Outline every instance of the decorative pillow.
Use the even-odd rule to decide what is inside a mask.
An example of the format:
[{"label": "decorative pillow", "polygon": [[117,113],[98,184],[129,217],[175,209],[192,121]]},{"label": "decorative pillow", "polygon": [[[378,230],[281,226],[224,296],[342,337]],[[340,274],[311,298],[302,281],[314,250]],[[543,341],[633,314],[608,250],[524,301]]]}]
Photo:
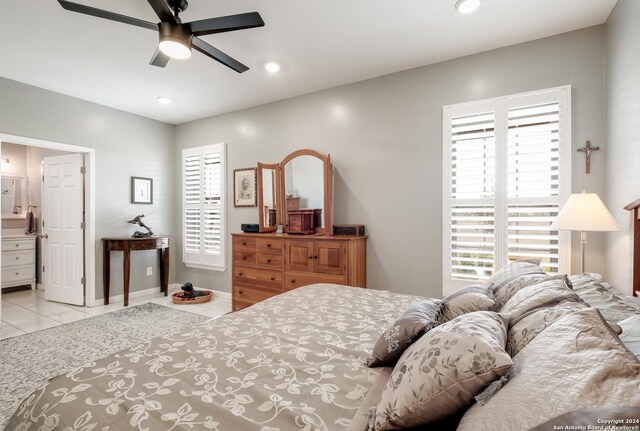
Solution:
[{"label": "decorative pillow", "polygon": [[524,288],[515,293],[500,310],[500,313],[504,315],[510,322],[514,322],[520,317],[533,310],[543,307],[548,307],[563,301],[569,301],[580,302],[580,298],[568,287],[564,284],[564,279],[554,278]]},{"label": "decorative pillow", "polygon": [[627,351],[616,336],[612,333],[597,309],[589,308],[563,316],[536,337],[513,359],[514,365],[509,375],[509,382],[483,406],[475,405],[466,412],[457,431],[499,431],[528,430],[557,416],[580,409],[614,406],[640,407],[639,379],[640,375],[640,364],[634,356]]},{"label": "decorative pillow", "polygon": [[634,315],[618,323],[623,332],[620,335],[620,339],[629,350],[640,360],[640,315]]},{"label": "decorative pillow", "polygon": [[394,324],[387,330],[382,335],[378,340],[373,350],[372,355],[367,364],[369,367],[394,366],[402,354],[413,342],[419,338],[426,332],[438,325],[442,311],[443,301],[436,299],[431,299],[419,302],[412,304]]},{"label": "decorative pillow", "polygon": [[573,300],[565,300],[552,306],[535,309],[509,322],[509,329],[507,335],[507,339],[506,350],[512,357],[516,355],[530,342],[538,335],[561,317],[567,314],[575,312],[590,307],[586,303]]},{"label": "decorative pillow", "polygon": [[465,314],[433,329],[424,335],[404,352],[393,371],[376,409],[375,426],[376,431],[410,427],[435,421],[449,416],[471,404],[473,398],[489,384],[507,373],[512,365],[511,359],[504,349],[506,338],[506,324],[502,317],[494,312],[484,311]]},{"label": "decorative pillow", "polygon": [[640,307],[628,299],[621,293],[617,291],[608,283],[602,280],[602,276],[598,274],[584,274],[569,277],[574,286],[574,290],[584,301],[600,310],[606,320],[617,323],[636,314],[640,314]]},{"label": "decorative pillow", "polygon": [[485,285],[473,285],[462,288],[448,295],[443,299],[444,303],[443,314],[444,321],[449,321],[463,314],[478,311],[490,311],[494,309],[495,303],[491,289],[491,284]]},{"label": "decorative pillow", "polygon": [[514,294],[520,290],[531,285],[550,279],[550,276],[546,274],[535,273],[520,276],[506,283],[504,283],[500,289],[494,289],[494,296],[496,303],[495,310],[499,311]]},{"label": "decorative pillow", "polygon": [[489,278],[488,282],[492,283],[494,292],[500,290],[503,286],[503,285],[524,275],[537,274],[545,274],[544,270],[539,265],[539,260],[531,259],[533,260],[524,260],[512,261],[497,271],[493,276]]}]

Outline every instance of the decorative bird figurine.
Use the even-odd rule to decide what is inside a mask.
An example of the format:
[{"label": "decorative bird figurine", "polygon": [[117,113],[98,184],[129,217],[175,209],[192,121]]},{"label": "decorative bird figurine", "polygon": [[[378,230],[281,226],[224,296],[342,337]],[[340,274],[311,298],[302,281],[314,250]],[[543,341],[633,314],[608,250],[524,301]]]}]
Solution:
[{"label": "decorative bird figurine", "polygon": [[143,216],[144,218],[144,214],[140,214],[142,215],[138,215],[133,219],[128,221],[127,223],[134,224],[136,224],[143,228],[147,230],[147,232],[137,231],[133,234],[134,239],[135,238],[139,238],[150,237],[154,235],[151,229],[143,222],[142,221]]}]

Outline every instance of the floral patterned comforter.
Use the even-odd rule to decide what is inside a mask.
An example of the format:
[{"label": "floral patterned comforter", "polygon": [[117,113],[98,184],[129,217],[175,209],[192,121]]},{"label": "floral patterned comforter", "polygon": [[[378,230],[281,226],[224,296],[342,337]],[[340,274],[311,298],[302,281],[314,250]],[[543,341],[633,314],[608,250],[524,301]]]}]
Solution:
[{"label": "floral patterned comforter", "polygon": [[123,430],[157,431],[166,430],[268,431],[287,430],[345,430],[381,370],[366,367],[365,362],[378,338],[410,304],[422,298],[386,292],[332,285],[312,285],[275,297],[246,309],[185,330],[157,338],[54,378],[23,401],[5,429],[10,430],[116,431]]}]

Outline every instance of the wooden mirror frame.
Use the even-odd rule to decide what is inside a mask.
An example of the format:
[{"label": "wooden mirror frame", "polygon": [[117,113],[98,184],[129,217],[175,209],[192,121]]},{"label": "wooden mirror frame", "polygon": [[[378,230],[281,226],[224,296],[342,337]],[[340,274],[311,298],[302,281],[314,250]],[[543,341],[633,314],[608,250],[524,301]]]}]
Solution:
[{"label": "wooden mirror frame", "polygon": [[288,162],[300,156],[312,156],[320,159],[323,163],[324,200],[323,217],[324,227],[316,229],[316,234],[333,235],[332,212],[332,187],[331,164],[330,155],[325,155],[314,150],[308,149],[302,149],[293,152],[284,158],[280,164],[280,173],[281,177],[280,184],[280,206],[284,212],[281,218],[284,232],[288,231],[286,208],[286,197],[285,167]]},{"label": "wooden mirror frame", "polygon": [[[280,182],[282,177],[279,164],[268,164],[257,162],[257,193],[259,216],[259,232],[275,232],[281,223],[282,215],[281,184]],[[273,186],[273,196],[276,213],[276,226],[265,226],[265,221],[263,193],[263,169],[275,170],[275,174]]]}]

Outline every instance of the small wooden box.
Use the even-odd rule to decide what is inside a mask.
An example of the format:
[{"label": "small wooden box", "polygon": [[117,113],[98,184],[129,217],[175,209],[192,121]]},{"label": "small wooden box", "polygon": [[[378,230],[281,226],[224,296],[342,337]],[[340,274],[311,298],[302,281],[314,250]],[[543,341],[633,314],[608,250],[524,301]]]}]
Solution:
[{"label": "small wooden box", "polygon": [[311,235],[315,233],[314,226],[314,209],[304,209],[302,210],[289,210],[288,213],[289,224],[288,229],[288,233],[295,234]]},{"label": "small wooden box", "polygon": [[300,208],[300,203],[301,197],[289,197],[287,198],[286,199],[286,207],[287,211],[292,210],[299,210]]},{"label": "small wooden box", "polygon": [[322,209],[313,209],[313,226],[314,230],[317,228],[321,228],[322,226]]}]

